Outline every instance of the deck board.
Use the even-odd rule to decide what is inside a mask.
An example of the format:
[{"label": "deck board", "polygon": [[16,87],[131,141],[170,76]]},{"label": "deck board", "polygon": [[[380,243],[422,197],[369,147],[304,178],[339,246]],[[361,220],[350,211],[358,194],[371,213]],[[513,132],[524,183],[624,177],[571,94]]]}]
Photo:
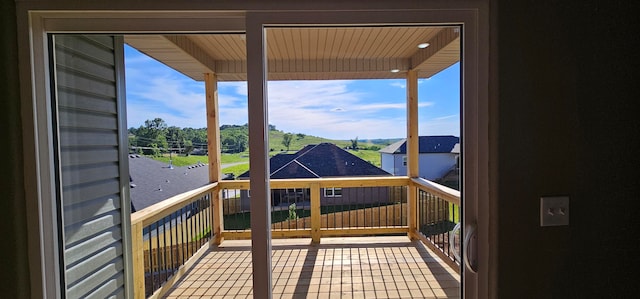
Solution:
[{"label": "deck board", "polygon": [[[419,241],[411,241],[406,237],[350,237],[348,238],[323,238],[320,245],[310,245],[311,239],[291,239],[273,240],[272,268],[273,298],[459,298],[460,276]],[[168,292],[165,298],[253,298],[250,240],[228,240],[217,248],[211,250]]]}]

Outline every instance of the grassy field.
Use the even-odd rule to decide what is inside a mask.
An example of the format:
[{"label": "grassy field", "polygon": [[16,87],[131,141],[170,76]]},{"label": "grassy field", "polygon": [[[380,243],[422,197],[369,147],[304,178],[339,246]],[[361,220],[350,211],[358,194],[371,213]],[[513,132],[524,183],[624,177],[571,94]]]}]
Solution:
[{"label": "grassy field", "polygon": [[224,174],[229,173],[233,173],[236,178],[241,174],[249,170],[249,163],[245,163],[245,164],[236,165],[229,167],[221,169],[221,172]]},{"label": "grassy field", "polygon": [[242,153],[230,154],[226,153],[222,153],[221,156],[221,164],[225,164],[241,162],[248,162],[249,160],[248,152],[244,152]]},{"label": "grassy field", "polygon": [[[306,145],[311,144],[317,144],[327,142],[335,143],[335,141],[319,137],[307,135],[301,138],[294,134],[290,145],[289,150],[296,151],[302,148]],[[272,152],[279,152],[287,149],[282,143],[285,133],[281,131],[270,131],[269,136],[269,148],[272,149]],[[345,146],[342,144],[338,144],[338,146]]]},{"label": "grassy field", "polygon": [[381,157],[379,152],[378,151],[366,150],[358,150],[356,151],[352,150],[348,150],[348,152],[362,158],[362,159],[371,163],[378,167],[382,166],[381,165]]},{"label": "grassy field", "polygon": [[[204,164],[208,163],[208,156],[196,156],[192,155],[188,156],[173,154],[171,156],[172,164],[177,167],[193,165],[199,162]],[[169,154],[165,154],[160,157],[156,157],[148,156],[154,159],[168,164],[170,158]]]}]

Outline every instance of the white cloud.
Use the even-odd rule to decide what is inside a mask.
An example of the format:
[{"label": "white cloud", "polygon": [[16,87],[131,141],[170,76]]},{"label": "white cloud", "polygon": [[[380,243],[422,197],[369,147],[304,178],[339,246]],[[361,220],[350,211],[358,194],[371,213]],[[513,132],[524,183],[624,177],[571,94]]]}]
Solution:
[{"label": "white cloud", "polygon": [[268,84],[269,112],[269,122],[282,131],[297,132],[337,139],[348,139],[357,136],[361,138],[375,138],[405,136],[406,125],[404,120],[406,104],[402,102],[396,103],[372,103],[372,96],[363,92],[355,92],[350,86],[356,81],[275,81]]},{"label": "white cloud", "polygon": [[[401,137],[406,135],[405,104],[404,99],[388,102],[373,102],[370,94],[354,91],[350,87],[355,81],[275,81],[268,84],[269,122],[281,130],[289,132],[296,132],[337,139],[348,139],[357,136],[361,138],[382,138]],[[139,126],[147,119],[158,117],[163,118],[168,124],[183,127],[206,127],[206,105],[203,85],[170,77],[158,76],[148,81],[146,85],[133,87],[129,91],[131,97],[137,99],[129,102],[128,109],[130,126]],[[247,97],[247,82],[224,82],[219,85],[220,124],[244,124],[248,122]],[[418,107],[431,107],[434,102],[423,102]]]},{"label": "white cloud", "polygon": [[439,120],[437,121],[444,120],[454,118],[459,118],[459,115],[457,114],[453,115],[450,115],[434,118],[434,120]]},{"label": "white cloud", "polygon": [[406,87],[406,84],[399,82],[393,82],[389,84],[391,85],[389,86],[397,87],[403,89],[407,88]]},{"label": "white cloud", "polygon": [[[402,137],[406,135],[406,103],[404,97],[385,99],[377,94],[370,94],[366,91],[357,91],[357,81],[343,80],[333,81],[273,81],[268,83],[269,123],[284,131],[308,134],[337,139],[363,138],[381,138]],[[168,125],[183,127],[206,127],[206,105],[204,83],[191,80],[164,67],[153,63],[153,59],[140,55],[127,60],[128,126],[140,126],[148,119],[159,117],[165,120]],[[219,124],[244,124],[248,122],[247,97],[247,82],[220,82],[218,86],[220,117]],[[392,82],[390,85],[405,88],[403,82]],[[419,103],[419,107],[433,106],[433,102]]]},{"label": "white cloud", "polygon": [[133,81],[137,83],[136,86],[127,85],[129,98],[128,111],[129,126],[139,126],[147,119],[158,117],[163,118],[169,126],[190,127],[202,127],[206,126],[206,107],[205,94],[202,86],[199,87],[192,84],[185,84],[190,82],[160,75],[145,81]]},{"label": "white cloud", "polygon": [[[406,103],[383,103],[379,104],[367,104],[359,106],[356,107],[355,110],[376,110],[397,109],[406,109],[407,106]],[[432,102],[423,102],[425,103],[420,103],[419,102],[418,107],[428,107],[434,105],[434,103]]]}]

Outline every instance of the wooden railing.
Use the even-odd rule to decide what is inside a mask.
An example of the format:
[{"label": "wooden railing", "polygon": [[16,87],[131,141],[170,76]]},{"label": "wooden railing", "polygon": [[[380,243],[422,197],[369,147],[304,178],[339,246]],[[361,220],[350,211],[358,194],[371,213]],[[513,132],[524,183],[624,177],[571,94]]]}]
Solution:
[{"label": "wooden railing", "polygon": [[[299,237],[311,237],[313,242],[319,242],[322,236],[345,236],[408,233],[406,190],[410,180],[406,177],[367,177],[361,178],[297,179],[274,179],[269,182],[272,192],[272,238]],[[236,197],[220,197],[225,229],[220,234],[226,239],[246,239],[251,237],[248,211],[250,206],[249,180],[220,181],[218,187],[224,194],[234,194]],[[325,196],[329,188],[332,196]],[[290,212],[288,207],[294,207]]]},{"label": "wooden railing", "polygon": [[207,250],[211,235],[211,205],[218,186],[214,183],[173,197],[132,214],[131,218],[132,232],[132,240],[134,292],[136,298],[155,297],[161,296],[182,274],[195,259],[193,259]]},{"label": "wooden railing", "polygon": [[[458,272],[459,267],[448,245],[452,225],[459,221],[460,192],[423,179],[411,179],[407,177],[367,177],[359,178],[301,179],[271,180],[272,198],[272,238],[304,237],[311,238],[313,242],[319,242],[322,237],[338,236],[405,234],[420,239]],[[224,239],[249,239],[251,235],[249,219],[250,201],[249,180],[234,180],[215,183],[184,193],[132,214],[132,228],[135,292],[137,298],[162,296],[210,245],[220,244]],[[415,230],[411,231],[411,223],[415,223]]]},{"label": "wooden railing", "polygon": [[445,186],[420,178],[412,178],[411,185],[417,188],[416,210],[414,210],[417,215],[417,229],[416,233],[418,237],[456,271],[460,272],[460,262],[455,256],[455,252],[460,250],[454,246],[450,246],[450,239],[459,247],[460,241],[459,230],[453,232],[453,229],[460,220],[461,215],[460,192]]}]

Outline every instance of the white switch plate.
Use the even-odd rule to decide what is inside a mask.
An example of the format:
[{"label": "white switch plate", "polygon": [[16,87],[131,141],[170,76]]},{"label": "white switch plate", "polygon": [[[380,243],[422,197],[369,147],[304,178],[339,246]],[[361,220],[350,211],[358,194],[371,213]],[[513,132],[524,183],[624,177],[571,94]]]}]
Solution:
[{"label": "white switch plate", "polygon": [[555,196],[553,197],[540,197],[540,226],[560,226],[569,225],[569,196]]}]

